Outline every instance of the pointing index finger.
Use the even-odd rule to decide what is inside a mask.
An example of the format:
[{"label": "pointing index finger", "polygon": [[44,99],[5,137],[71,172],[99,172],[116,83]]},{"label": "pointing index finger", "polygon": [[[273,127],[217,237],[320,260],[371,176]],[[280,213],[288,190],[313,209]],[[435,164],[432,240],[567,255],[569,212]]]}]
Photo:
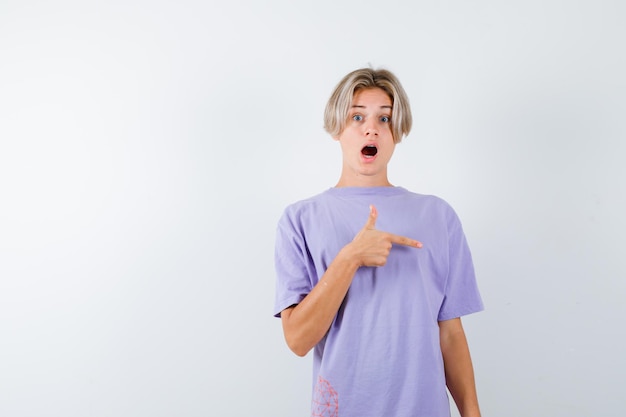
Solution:
[{"label": "pointing index finger", "polygon": [[418,248],[422,248],[422,243],[416,240],[407,237],[391,234],[391,243],[396,244]]}]

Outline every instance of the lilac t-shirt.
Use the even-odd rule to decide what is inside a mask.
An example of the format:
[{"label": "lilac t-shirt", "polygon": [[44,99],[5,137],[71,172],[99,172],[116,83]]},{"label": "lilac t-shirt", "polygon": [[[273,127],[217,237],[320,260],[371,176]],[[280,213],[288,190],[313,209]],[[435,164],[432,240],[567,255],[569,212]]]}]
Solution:
[{"label": "lilac t-shirt", "polygon": [[384,416],[437,417],[450,415],[439,336],[438,321],[451,319],[482,310],[483,306],[477,286],[470,252],[459,219],[451,207],[440,198],[412,193],[401,187],[345,187],[330,189],[312,198],[294,203],[286,208],[278,224],[275,257],[277,278],[274,314],[279,317],[282,310],[300,302],[314,287],[341,248],[351,241],[368,220],[370,204],[375,205],[378,212],[377,229],[422,241],[423,249],[394,245],[384,267],[360,267],[327,334],[314,348],[312,415],[351,417]]}]

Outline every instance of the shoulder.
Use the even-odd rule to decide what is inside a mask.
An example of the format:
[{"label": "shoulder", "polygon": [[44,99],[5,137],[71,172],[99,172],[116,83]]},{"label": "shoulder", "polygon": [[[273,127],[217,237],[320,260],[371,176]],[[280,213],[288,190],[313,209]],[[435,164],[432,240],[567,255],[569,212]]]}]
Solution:
[{"label": "shoulder", "polygon": [[291,203],[286,206],[283,212],[283,214],[288,216],[299,215],[306,212],[311,210],[321,205],[325,204],[328,199],[327,194],[327,190],[318,194]]},{"label": "shoulder", "polygon": [[283,225],[289,224],[293,226],[307,221],[311,217],[315,216],[315,213],[319,212],[320,208],[328,206],[329,205],[327,191],[325,191],[304,199],[298,200],[289,204],[284,208],[278,224]]},{"label": "shoulder", "polygon": [[445,211],[450,211],[454,212],[454,210],[450,204],[444,199],[438,196],[430,194],[423,194],[411,191],[401,188],[403,192],[401,195],[406,199],[411,202],[417,204],[423,205],[433,209],[437,209]]},{"label": "shoulder", "polygon": [[448,201],[439,196],[428,194],[421,194],[406,190],[404,194],[404,200],[400,205],[405,207],[406,210],[422,218],[425,222],[433,225],[437,224],[442,226],[449,230],[457,229],[460,225],[460,219],[456,211]]}]

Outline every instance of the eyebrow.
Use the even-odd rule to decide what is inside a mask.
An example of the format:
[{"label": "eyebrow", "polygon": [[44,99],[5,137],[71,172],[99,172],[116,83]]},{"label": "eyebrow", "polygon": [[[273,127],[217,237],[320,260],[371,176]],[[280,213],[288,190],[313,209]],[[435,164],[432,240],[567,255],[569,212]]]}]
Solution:
[{"label": "eyebrow", "polygon": [[[392,106],[388,105],[384,105],[379,107],[382,109],[392,109]],[[366,106],[360,105],[352,105],[351,108],[366,108]]]}]

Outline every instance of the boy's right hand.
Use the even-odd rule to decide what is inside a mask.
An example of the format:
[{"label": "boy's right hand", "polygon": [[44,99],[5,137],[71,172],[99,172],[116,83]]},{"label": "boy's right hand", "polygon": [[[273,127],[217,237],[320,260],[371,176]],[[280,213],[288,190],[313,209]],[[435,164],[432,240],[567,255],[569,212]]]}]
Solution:
[{"label": "boy's right hand", "polygon": [[364,227],[357,234],[351,243],[352,248],[360,266],[384,266],[393,244],[397,244],[417,248],[422,248],[422,243],[413,239],[378,230],[375,227],[377,216],[377,211],[375,207],[371,205],[368,219]]}]

